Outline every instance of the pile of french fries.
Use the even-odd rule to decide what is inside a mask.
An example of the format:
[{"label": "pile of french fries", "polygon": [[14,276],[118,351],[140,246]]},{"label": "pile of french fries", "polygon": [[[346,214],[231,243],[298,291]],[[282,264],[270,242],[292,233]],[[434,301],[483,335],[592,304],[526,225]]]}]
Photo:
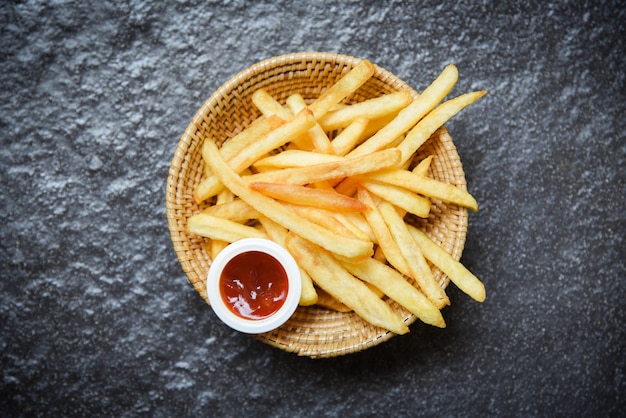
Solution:
[{"label": "pile of french fries", "polygon": [[198,135],[202,136],[203,179],[193,193],[196,203],[211,202],[210,206],[187,219],[189,232],[209,238],[210,257],[214,258],[229,243],[248,237],[268,238],[285,247],[299,263],[302,280],[301,306],[317,305],[343,312],[353,311],[369,323],[397,334],[406,334],[409,328],[384,299],[390,298],[425,323],[438,327],[446,327],[440,310],[451,302],[433,275],[431,264],[440,269],[458,288],[477,301],[484,301],[485,289],[481,281],[424,233],[406,220],[406,215],[428,218],[432,198],[477,210],[476,200],[466,191],[428,176],[432,155],[413,165],[414,154],[426,140],[449,119],[487,92],[477,91],[443,101],[457,81],[458,73],[455,65],[450,65],[416,98],[404,90],[352,104],[343,101],[374,75],[375,66],[363,60],[312,102],[308,103],[295,92],[282,105],[265,90],[256,90],[251,99],[262,115],[245,129],[218,147],[208,131],[197,123]]}]

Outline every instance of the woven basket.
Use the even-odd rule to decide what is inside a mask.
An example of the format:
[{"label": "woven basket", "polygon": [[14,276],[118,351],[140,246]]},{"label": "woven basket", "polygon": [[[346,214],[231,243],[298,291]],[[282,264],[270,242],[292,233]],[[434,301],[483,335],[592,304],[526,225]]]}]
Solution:
[{"label": "woven basket", "polygon": [[[190,282],[201,297],[208,302],[205,282],[211,262],[208,250],[208,240],[187,232],[187,219],[213,202],[197,205],[193,200],[193,191],[203,176],[200,138],[197,125],[202,125],[219,145],[231,138],[250,124],[260,114],[251,101],[251,94],[262,87],[283,104],[290,94],[299,93],[310,102],[362,60],[350,56],[328,53],[311,52],[285,55],[261,61],[237,74],[217,90],[200,108],[183,134],[177,146],[169,172],[166,189],[166,210],[172,242],[179,261]],[[394,336],[391,332],[372,326],[353,313],[341,313],[314,306],[299,307],[291,319],[279,329],[254,337],[268,344],[286,351],[316,358],[337,356],[360,351],[379,344]],[[429,219],[411,220],[457,260],[461,257],[466,237],[468,214],[467,209],[433,200]],[[459,155],[446,129],[442,126],[416,153],[414,163],[429,155],[434,155],[430,170],[431,177],[466,189],[466,182]],[[400,90],[409,90],[413,96],[419,95],[410,86],[386,70],[376,66],[375,75],[354,94],[346,99],[345,103],[352,103]],[[408,326],[416,321],[416,317],[392,301],[387,301]],[[434,269],[435,277],[444,289],[448,284],[448,279],[440,270]]]}]

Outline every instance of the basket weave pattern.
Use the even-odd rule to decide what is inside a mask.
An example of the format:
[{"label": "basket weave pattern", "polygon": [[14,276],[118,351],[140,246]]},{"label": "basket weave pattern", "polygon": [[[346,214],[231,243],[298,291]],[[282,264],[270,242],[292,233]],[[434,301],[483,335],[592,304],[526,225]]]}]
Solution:
[{"label": "basket weave pattern", "polygon": [[[166,192],[166,211],[172,242],[179,261],[189,281],[202,298],[208,303],[205,282],[211,262],[207,239],[187,233],[187,218],[212,204],[213,199],[198,205],[193,201],[193,191],[203,178],[203,164],[201,156],[202,139],[205,135],[220,145],[248,126],[261,114],[252,103],[251,96],[257,89],[264,88],[283,105],[289,95],[298,92],[308,101],[313,100],[361,61],[357,58],[338,54],[313,52],[284,55],[262,61],[244,70],[229,80],[214,93],[197,112],[181,137],[174,154],[167,181]],[[284,350],[311,357],[331,357],[356,352],[386,341],[395,334],[369,324],[353,313],[339,313],[322,308],[301,306],[287,323],[274,331],[256,336],[261,341]],[[466,209],[432,199],[431,213],[428,219],[411,219],[414,223],[457,260],[461,258],[467,230],[468,213]],[[417,151],[414,163],[429,155],[434,155],[429,174],[434,178],[465,189],[466,183],[462,165],[456,149],[446,129],[442,127]],[[345,100],[348,104],[400,90],[409,90],[414,97],[419,94],[397,77],[377,66],[376,73],[359,90]],[[388,301],[408,326],[416,321],[416,317],[392,301]],[[440,270],[434,269],[435,277],[444,289],[448,284],[448,279]]]}]

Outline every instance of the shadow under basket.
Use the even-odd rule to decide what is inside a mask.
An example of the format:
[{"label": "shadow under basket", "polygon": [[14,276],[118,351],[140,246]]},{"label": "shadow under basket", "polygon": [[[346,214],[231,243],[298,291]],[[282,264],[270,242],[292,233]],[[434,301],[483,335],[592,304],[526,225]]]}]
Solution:
[{"label": "shadow under basket", "polygon": [[[211,200],[198,204],[194,202],[193,191],[203,178],[202,143],[199,126],[206,130],[210,138],[220,145],[244,129],[261,114],[250,99],[254,91],[263,88],[283,105],[290,94],[299,93],[310,103],[362,60],[354,57],[332,53],[305,52],[283,55],[261,61],[235,75],[217,90],[196,113],[180,139],[174,154],[166,185],[166,210],[171,239],[178,259],[189,281],[201,297],[208,302],[205,283],[211,262],[208,240],[187,231],[187,219],[215,202]],[[369,324],[353,312],[342,313],[315,306],[300,306],[288,322],[274,331],[253,336],[263,342],[286,351],[315,358],[332,357],[357,352],[379,344],[392,338],[395,334]],[[413,223],[457,260],[461,258],[467,232],[468,212],[465,208],[432,199],[431,214],[428,219],[410,218]],[[466,181],[459,155],[447,130],[443,126],[418,150],[413,159],[413,164],[430,155],[434,156],[429,173],[432,178],[466,189]],[[415,97],[419,94],[396,76],[377,65],[374,76],[343,102],[350,104],[401,90],[407,90]],[[418,318],[388,298],[387,302],[408,326]],[[432,268],[436,279],[445,290],[449,280],[440,270]]]}]

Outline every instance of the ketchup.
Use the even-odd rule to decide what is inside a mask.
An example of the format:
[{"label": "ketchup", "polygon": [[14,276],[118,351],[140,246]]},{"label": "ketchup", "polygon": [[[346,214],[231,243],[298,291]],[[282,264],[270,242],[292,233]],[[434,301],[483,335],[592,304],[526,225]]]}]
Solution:
[{"label": "ketchup", "polygon": [[227,263],[221,274],[219,286],[222,299],[231,311],[242,318],[256,320],[265,318],[270,316],[281,308],[287,296],[289,286],[286,272],[282,265],[272,256],[260,251],[249,251],[237,255]]}]

